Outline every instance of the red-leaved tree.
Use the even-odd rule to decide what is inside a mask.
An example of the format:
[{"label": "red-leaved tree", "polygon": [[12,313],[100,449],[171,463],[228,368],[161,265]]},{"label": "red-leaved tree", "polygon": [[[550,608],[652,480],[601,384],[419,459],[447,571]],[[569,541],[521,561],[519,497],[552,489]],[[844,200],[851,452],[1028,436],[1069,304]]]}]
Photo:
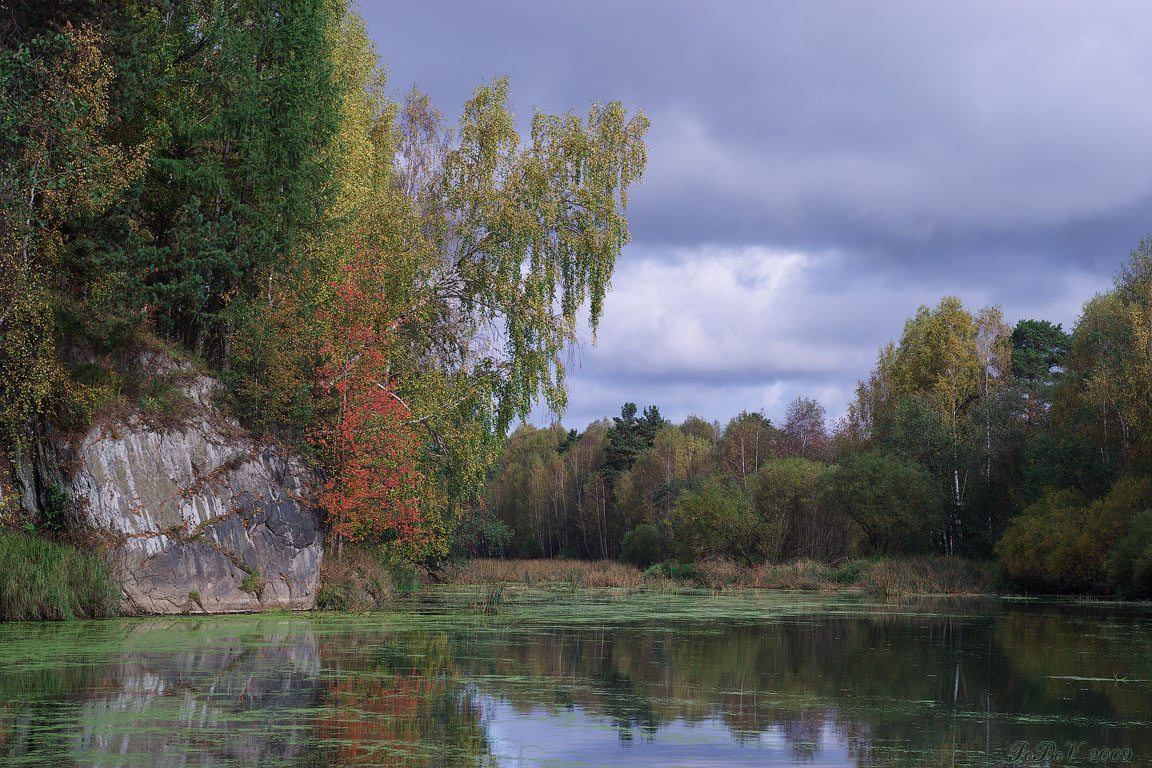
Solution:
[{"label": "red-leaved tree", "polygon": [[334,300],[316,314],[322,331],[317,379],[317,395],[323,416],[308,438],[321,454],[329,474],[321,489],[319,502],[327,512],[336,541],[366,539],[395,545],[415,557],[428,539],[416,497],[423,477],[416,467],[417,440],[409,407],[397,392],[389,371],[389,353],[402,320],[389,315],[387,300],[368,255],[362,253],[346,266],[334,286]]}]

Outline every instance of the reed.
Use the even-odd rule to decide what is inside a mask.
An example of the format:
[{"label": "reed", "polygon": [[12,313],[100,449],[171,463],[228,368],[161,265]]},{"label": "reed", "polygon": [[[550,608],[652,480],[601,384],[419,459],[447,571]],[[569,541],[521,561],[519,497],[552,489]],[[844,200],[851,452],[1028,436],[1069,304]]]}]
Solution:
[{"label": "reed", "polygon": [[445,565],[437,574],[437,579],[443,583],[473,585],[500,583],[522,583],[528,586],[562,584],[573,590],[585,587],[598,588],[637,588],[665,581],[662,577],[649,577],[633,565],[612,561],[589,561],[550,559],[516,560],[474,559],[464,563]]},{"label": "reed", "polygon": [[0,621],[45,620],[66,620],[76,618],[103,618],[117,615],[122,599],[121,587],[105,561],[97,554],[82,551],[74,546],[55,543],[40,537],[20,532],[0,532]]},{"label": "reed", "polygon": [[379,555],[369,549],[350,545],[345,547],[338,558],[334,553],[326,554],[321,565],[320,584],[316,598],[316,609],[358,613],[383,609],[395,592],[392,578],[387,566]]},{"label": "reed", "polygon": [[882,596],[897,596],[905,594],[985,594],[993,591],[996,573],[990,564],[958,557],[934,556],[914,556],[916,557],[885,559],[867,563],[861,575],[860,584],[868,592]]},{"label": "reed", "polygon": [[698,585],[712,590],[735,589],[767,589],[825,591],[862,591],[884,597],[894,597],[907,594],[986,594],[993,591],[996,576],[990,564],[955,557],[933,556],[914,556],[897,558],[848,560],[834,565],[808,559],[748,566],[723,558],[710,558],[690,564],[661,563],[643,572],[631,565],[614,561],[581,561],[556,559],[508,560],[479,559],[443,567],[437,575],[439,581],[452,584],[481,585],[500,583],[560,587],[574,593],[582,588],[668,589],[677,584]]},{"label": "reed", "polygon": [[494,582],[485,586],[481,599],[477,607],[478,611],[483,614],[490,615],[498,613],[504,601],[505,582]]}]

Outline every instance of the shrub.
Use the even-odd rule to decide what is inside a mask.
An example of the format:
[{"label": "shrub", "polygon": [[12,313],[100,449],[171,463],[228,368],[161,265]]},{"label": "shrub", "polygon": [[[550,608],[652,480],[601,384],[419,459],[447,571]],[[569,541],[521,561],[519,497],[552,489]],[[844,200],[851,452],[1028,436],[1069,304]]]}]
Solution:
[{"label": "shrub", "polygon": [[930,549],[934,528],[938,529],[940,520],[940,502],[931,476],[915,462],[874,450],[845,458],[831,473],[827,501],[856,523],[867,538],[872,550],[881,555],[922,552]]},{"label": "shrub", "polygon": [[829,469],[823,464],[801,458],[788,458],[768,462],[756,473],[754,501],[756,512],[763,522],[759,549],[766,559],[774,561],[799,555],[818,558],[833,557],[843,554],[842,532],[845,528],[827,506],[821,503]]},{"label": "shrub", "polygon": [[[684,581],[696,580],[701,577],[692,563],[681,563],[676,560],[670,560],[661,564],[652,566],[647,575],[662,575],[667,578],[675,580]],[[657,569],[654,573],[652,569]]]},{"label": "shrub", "polygon": [[322,562],[320,580],[321,584],[316,597],[316,609],[349,612],[363,612],[383,608],[392,594],[392,586],[387,567],[379,553],[362,546],[346,545],[338,558],[334,552],[325,556]]},{"label": "shrub", "polygon": [[658,531],[653,524],[642,524],[625,534],[622,544],[621,557],[622,561],[644,568],[660,560],[660,543]]},{"label": "shrub", "polygon": [[1145,597],[1152,595],[1152,509],[1145,509],[1133,517],[1128,534],[1120,539],[1109,554],[1107,565],[1109,576],[1123,592]]},{"label": "shrub", "polygon": [[711,556],[725,556],[739,559],[747,564],[752,564],[761,558],[761,544],[766,533],[766,525],[755,513],[750,496],[737,485],[708,477],[701,481],[696,488],[684,492],[677,500],[669,516],[672,531],[673,553],[684,560],[702,559]]},{"label": "shrub", "polygon": [[394,563],[390,570],[390,576],[393,587],[400,592],[414,592],[419,591],[421,584],[420,572],[417,567],[409,563],[401,562]]},{"label": "shrub", "polygon": [[996,548],[1000,564],[1008,578],[1017,585],[1032,590],[1062,591],[1080,589],[1086,586],[1093,568],[1081,562],[1076,553],[1078,534],[1086,523],[1086,501],[1082,495],[1069,489],[1049,490],[1038,502],[1028,506],[1021,515],[1012,521]]},{"label": "shrub", "polygon": [[1138,589],[1137,579],[1144,579],[1145,520],[1140,511],[1152,506],[1152,480],[1145,478],[1120,478],[1105,496],[1090,503],[1074,490],[1049,491],[1039,502],[1028,507],[1009,527],[997,548],[1000,563],[1009,579],[1023,587],[1034,590],[1064,592],[1110,592],[1116,589]]},{"label": "shrub", "polygon": [[837,584],[844,586],[856,584],[860,579],[863,572],[865,563],[860,560],[852,560],[837,566],[829,567],[827,571],[826,576],[829,580]]}]

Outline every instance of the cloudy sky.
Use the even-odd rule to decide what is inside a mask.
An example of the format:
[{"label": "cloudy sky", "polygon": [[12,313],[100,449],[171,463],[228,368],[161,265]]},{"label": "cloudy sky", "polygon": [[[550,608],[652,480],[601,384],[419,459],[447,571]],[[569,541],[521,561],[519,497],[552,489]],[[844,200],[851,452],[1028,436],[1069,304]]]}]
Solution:
[{"label": "cloudy sky", "polygon": [[880,345],[895,338],[919,305],[958,295],[970,309],[999,303],[1008,321],[1039,317],[1073,327],[1084,301],[1107,287],[1125,255],[1152,229],[1152,2],[1128,2],[940,2],[704,1],[457,2],[385,3],[362,0],[362,11],[399,95],[415,83],[452,117],[479,83],[507,75],[517,118],[526,123],[533,111],[585,113],[591,101],[619,100],[651,117],[647,174],[627,209],[634,240],[618,262],[596,345],[585,344],[572,356],[566,426],[582,428],[593,419],[618,413],[622,402],[653,403],[675,421],[691,413],[722,421],[745,409],[779,419],[793,397],[816,396],[834,417],[843,412],[856,380],[867,375]]}]

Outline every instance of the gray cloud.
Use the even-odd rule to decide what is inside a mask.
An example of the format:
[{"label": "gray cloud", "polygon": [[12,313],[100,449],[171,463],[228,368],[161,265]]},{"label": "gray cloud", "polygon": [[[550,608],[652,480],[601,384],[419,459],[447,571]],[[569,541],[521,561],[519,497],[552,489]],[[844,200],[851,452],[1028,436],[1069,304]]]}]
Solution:
[{"label": "gray cloud", "polygon": [[1124,256],[1152,226],[1152,5],[1142,2],[761,2],[590,2],[558,4],[523,2],[422,3],[398,11],[367,4],[364,13],[398,92],[417,82],[452,116],[479,82],[507,74],[518,116],[525,121],[533,109],[583,111],[591,101],[617,99],[652,116],[648,173],[629,210],[635,242],[622,257],[596,346],[580,350],[571,379],[570,425],[616,412],[624,400],[659,403],[669,413],[723,418],[745,408],[778,413],[795,394],[820,394],[833,414],[841,410],[855,379],[867,373],[879,344],[894,337],[917,306],[954,293],[972,307],[998,302],[1008,318],[1043,317],[1072,325],[1083,301],[1106,286]]}]

